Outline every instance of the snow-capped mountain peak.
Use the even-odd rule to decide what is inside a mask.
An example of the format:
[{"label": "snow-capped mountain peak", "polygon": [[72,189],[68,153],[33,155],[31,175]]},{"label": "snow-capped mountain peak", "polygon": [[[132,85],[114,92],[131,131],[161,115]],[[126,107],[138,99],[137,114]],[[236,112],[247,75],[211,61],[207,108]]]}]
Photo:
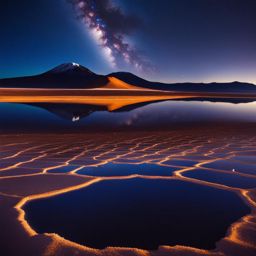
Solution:
[{"label": "snow-capped mountain peak", "polygon": [[75,67],[73,66],[78,67],[80,66],[78,63],[72,62],[72,66]]},{"label": "snow-capped mountain peak", "polygon": [[63,73],[69,73],[78,72],[90,75],[95,74],[88,69],[79,64],[74,62],[69,62],[71,63],[65,63],[58,66],[54,68],[47,72],[48,73],[56,74]]}]

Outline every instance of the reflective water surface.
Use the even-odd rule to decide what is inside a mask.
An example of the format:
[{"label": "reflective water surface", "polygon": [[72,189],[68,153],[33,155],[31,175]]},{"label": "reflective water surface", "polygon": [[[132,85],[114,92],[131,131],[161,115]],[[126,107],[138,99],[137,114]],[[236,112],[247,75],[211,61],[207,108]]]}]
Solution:
[{"label": "reflective water surface", "polygon": [[215,242],[224,236],[229,225],[250,211],[236,195],[232,193],[208,187],[175,180],[156,180],[131,179],[125,180],[104,181],[80,190],[43,200],[31,202],[25,208],[30,224],[40,233],[48,233],[55,232],[70,240],[95,248],[102,249],[108,246],[131,247],[155,250],[161,245],[173,245],[180,244],[207,249],[215,249]]},{"label": "reflective water surface", "polygon": [[92,131],[127,130],[135,129],[138,130],[167,130],[176,126],[192,125],[209,123],[244,122],[256,122],[256,117],[255,112],[256,106],[256,102],[249,102],[245,103],[234,100],[233,101],[237,103],[223,102],[195,101],[167,101],[129,105],[120,109],[110,112],[102,106],[85,105],[77,104],[37,104],[33,105],[29,104],[0,103],[0,107],[1,131],[15,131],[19,126],[19,131],[42,131],[65,130],[70,132],[83,131]]},{"label": "reflective water surface", "polygon": [[[14,104],[0,103],[0,165],[1,225],[5,230],[11,230],[11,234],[27,248],[36,247],[44,243],[43,251],[49,252],[53,255],[61,255],[65,253],[69,255],[109,255],[126,253],[136,255],[148,255],[147,250],[157,250],[155,255],[197,255],[218,253],[228,255],[235,251],[239,255],[254,255],[256,250],[255,244],[256,230],[256,193],[256,127],[255,102],[166,101],[127,106],[117,111],[110,111],[96,106],[51,104],[44,105]],[[12,239],[5,240],[1,245],[9,254],[13,247]]]}]

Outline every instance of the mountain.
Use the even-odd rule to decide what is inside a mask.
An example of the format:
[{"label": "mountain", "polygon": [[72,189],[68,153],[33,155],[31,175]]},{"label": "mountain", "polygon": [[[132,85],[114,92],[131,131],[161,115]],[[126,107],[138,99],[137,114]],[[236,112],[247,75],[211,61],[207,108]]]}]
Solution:
[{"label": "mountain", "polygon": [[11,88],[9,87],[22,88],[67,88],[85,88],[85,89],[102,87],[106,85],[109,81],[106,76],[100,75],[94,73],[88,69],[76,63],[66,63],[58,66],[44,73],[38,75],[14,78],[0,79],[0,87],[6,87]]},{"label": "mountain", "polygon": [[112,73],[108,75],[108,76],[117,78],[125,82],[135,86],[138,86],[150,89],[154,89],[171,91],[196,92],[235,92],[239,93],[244,92],[252,92],[256,93],[256,85],[248,83],[237,82],[225,83],[174,83],[170,84],[150,81],[143,79],[131,73],[127,72],[115,72],[117,73]]},{"label": "mountain", "polygon": [[82,66],[76,63],[64,63],[44,73],[34,76],[0,79],[0,87],[7,88],[53,88],[76,89],[88,89],[95,88],[131,90],[151,89],[169,91],[192,92],[212,92],[235,93],[256,93],[256,87],[254,84],[237,82],[225,83],[174,83],[170,84],[157,82],[148,81],[131,73],[125,72],[120,72],[112,73],[106,76],[97,74]]}]

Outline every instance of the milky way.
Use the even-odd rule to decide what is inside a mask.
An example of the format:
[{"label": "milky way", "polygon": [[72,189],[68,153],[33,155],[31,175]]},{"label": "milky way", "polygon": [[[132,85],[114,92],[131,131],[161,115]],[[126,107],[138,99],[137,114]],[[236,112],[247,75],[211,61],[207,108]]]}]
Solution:
[{"label": "milky way", "polygon": [[73,5],[78,17],[87,26],[93,37],[102,49],[107,59],[113,67],[118,68],[125,67],[123,66],[127,65],[140,71],[152,70],[152,67],[149,61],[137,51],[134,46],[127,42],[127,38],[131,32],[138,28],[141,22],[136,16],[123,14],[125,13],[110,0],[67,0]]}]

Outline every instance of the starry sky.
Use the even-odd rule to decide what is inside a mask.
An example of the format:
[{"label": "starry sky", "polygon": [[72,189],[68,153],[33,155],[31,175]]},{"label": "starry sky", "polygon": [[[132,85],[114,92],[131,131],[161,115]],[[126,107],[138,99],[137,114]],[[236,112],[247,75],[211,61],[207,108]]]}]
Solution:
[{"label": "starry sky", "polygon": [[0,24],[1,28],[0,47],[0,78],[37,74],[65,62],[77,62],[97,73],[106,74],[117,71],[128,71],[150,80],[169,82],[217,82],[240,81],[256,83],[256,0],[250,0],[21,0],[1,0],[0,5]]}]

